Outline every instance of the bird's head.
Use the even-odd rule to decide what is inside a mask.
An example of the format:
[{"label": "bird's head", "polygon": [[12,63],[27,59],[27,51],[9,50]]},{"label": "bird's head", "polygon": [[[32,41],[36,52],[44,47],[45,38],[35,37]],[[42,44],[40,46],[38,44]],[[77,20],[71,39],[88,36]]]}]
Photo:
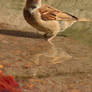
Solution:
[{"label": "bird's head", "polygon": [[31,13],[35,11],[36,10],[41,7],[41,0],[27,0],[26,3],[26,7],[25,8],[31,12]]}]

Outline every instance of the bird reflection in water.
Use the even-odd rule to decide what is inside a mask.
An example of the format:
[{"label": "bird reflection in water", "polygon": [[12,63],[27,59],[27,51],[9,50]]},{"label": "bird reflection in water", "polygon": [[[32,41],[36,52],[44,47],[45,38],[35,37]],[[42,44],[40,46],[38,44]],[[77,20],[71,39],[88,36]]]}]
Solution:
[{"label": "bird reflection in water", "polygon": [[[48,45],[44,47],[45,49],[46,50],[41,50],[40,52],[35,54],[34,57],[35,64],[39,65],[40,63],[41,58],[45,57],[45,61],[46,60],[51,64],[56,64],[61,63],[68,60],[72,58],[72,56],[70,55],[65,51],[64,50],[62,47],[59,47],[55,46],[55,44],[51,42],[52,43],[46,42]],[[43,46],[44,46],[44,45],[43,44]]]}]

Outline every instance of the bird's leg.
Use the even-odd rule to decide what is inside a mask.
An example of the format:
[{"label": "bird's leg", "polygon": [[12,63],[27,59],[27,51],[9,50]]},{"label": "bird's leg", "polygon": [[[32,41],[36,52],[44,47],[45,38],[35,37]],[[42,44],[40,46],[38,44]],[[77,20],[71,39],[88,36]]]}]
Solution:
[{"label": "bird's leg", "polygon": [[48,40],[48,42],[52,42],[50,41],[56,37],[58,32],[54,32],[52,38],[51,36]]},{"label": "bird's leg", "polygon": [[54,39],[57,35],[58,32],[53,33],[53,36],[48,39],[48,41],[53,47],[52,39]]}]

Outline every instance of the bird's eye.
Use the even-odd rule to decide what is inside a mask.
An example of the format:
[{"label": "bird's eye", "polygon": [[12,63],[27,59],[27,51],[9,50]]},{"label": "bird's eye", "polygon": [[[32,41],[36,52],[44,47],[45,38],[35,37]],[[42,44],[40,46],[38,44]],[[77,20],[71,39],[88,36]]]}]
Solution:
[{"label": "bird's eye", "polygon": [[32,9],[37,8],[36,6],[32,6]]}]

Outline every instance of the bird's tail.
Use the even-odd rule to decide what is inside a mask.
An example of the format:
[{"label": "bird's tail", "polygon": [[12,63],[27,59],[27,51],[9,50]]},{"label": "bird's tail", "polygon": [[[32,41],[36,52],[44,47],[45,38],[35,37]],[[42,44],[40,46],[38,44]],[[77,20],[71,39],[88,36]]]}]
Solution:
[{"label": "bird's tail", "polygon": [[79,21],[85,22],[83,21],[88,22],[92,22],[92,19],[82,18],[78,18],[78,22]]}]

